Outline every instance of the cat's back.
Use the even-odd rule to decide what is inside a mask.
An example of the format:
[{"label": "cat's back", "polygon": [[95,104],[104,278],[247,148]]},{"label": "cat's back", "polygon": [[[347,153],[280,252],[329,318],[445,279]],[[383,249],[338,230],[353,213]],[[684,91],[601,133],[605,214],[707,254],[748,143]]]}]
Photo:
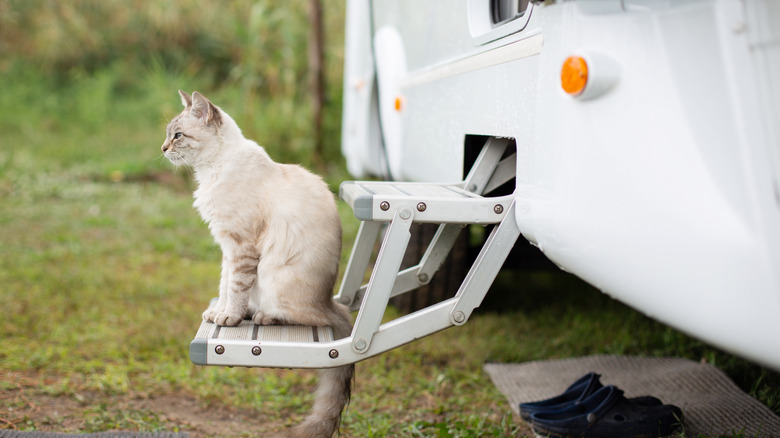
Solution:
[{"label": "cat's back", "polygon": [[341,245],[341,223],[336,204],[335,197],[321,177],[298,165],[292,164],[278,164],[274,185],[268,186],[273,192],[269,198],[273,205],[269,205],[268,227],[265,239],[265,247],[285,248],[286,260],[299,260],[299,265],[312,272],[324,269],[329,272],[328,278],[336,273],[330,271],[337,268]]},{"label": "cat's back", "polygon": [[231,145],[224,154],[219,178],[213,189],[210,197],[216,202],[228,206],[238,214],[259,215],[271,223],[283,222],[294,227],[312,226],[316,223],[326,227],[341,227],[335,202],[335,197],[321,177],[297,164],[278,163],[271,158],[264,148],[251,140],[243,139]]},{"label": "cat's back", "polygon": [[282,192],[281,200],[304,202],[309,205],[305,210],[318,209],[324,212],[336,211],[336,205],[334,196],[323,179],[318,175],[297,164],[278,164],[278,171],[280,175],[276,189]]}]

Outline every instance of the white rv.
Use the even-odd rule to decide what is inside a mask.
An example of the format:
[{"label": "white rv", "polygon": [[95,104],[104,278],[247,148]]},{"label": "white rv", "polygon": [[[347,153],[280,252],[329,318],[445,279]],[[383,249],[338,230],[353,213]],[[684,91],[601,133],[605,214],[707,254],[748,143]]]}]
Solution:
[{"label": "white rv", "polygon": [[[501,198],[519,232],[557,265],[646,314],[723,349],[780,370],[780,2],[773,0],[581,0],[561,1],[495,0],[348,0],[344,84],[343,153],[353,176],[420,183],[449,184],[463,181],[477,148],[489,140],[503,139],[515,153],[498,168],[514,177],[514,188],[508,200]],[[358,215],[361,196],[342,186],[342,196],[351,199]],[[383,212],[364,198],[364,220]],[[450,323],[461,324],[463,317],[450,310]]]}]

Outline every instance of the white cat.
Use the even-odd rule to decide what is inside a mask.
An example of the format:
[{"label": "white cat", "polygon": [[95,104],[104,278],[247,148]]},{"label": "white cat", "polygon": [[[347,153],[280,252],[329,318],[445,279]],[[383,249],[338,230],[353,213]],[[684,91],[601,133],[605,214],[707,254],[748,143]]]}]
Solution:
[{"label": "white cat", "polygon": [[[299,166],[275,163],[257,143],[243,137],[241,130],[231,117],[196,91],[192,95],[179,91],[185,109],[168,124],[162,152],[175,165],[188,165],[193,168],[198,187],[194,194],[194,205],[208,225],[223,254],[218,303],[203,313],[203,319],[224,326],[234,326],[247,317],[262,325],[290,324],[333,327],[335,338],[344,338],[352,332],[348,309],[332,300],[333,287],[336,280],[341,247],[341,226],[333,195],[321,178]],[[338,426],[342,410],[349,401],[354,365],[320,371],[320,381],[312,412],[302,424],[290,430],[290,437],[331,437]]]}]

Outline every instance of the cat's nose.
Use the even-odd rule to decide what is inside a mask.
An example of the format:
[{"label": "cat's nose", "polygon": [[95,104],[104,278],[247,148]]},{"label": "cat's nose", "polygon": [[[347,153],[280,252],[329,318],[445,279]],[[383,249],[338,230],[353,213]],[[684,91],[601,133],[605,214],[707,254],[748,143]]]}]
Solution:
[{"label": "cat's nose", "polygon": [[170,147],[170,143],[166,143],[161,146],[162,152],[166,152]]}]

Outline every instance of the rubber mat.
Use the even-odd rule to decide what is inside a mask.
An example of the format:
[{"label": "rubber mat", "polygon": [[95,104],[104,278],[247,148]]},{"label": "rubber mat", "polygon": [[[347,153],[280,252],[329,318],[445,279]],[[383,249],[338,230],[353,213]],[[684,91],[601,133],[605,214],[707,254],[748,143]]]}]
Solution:
[{"label": "rubber mat", "polygon": [[667,404],[674,404],[683,410],[684,419],[683,424],[686,435],[693,436],[700,434],[712,436],[735,434],[754,437],[780,437],[780,418],[765,406],[738,388],[722,371],[711,365],[678,358],[655,358],[616,356],[589,356],[580,358],[538,361],[515,364],[487,363],[484,368],[497,388],[506,396],[514,412],[519,416],[519,403],[545,399],[561,393],[578,378],[591,371],[601,374],[601,382],[605,385],[614,385],[624,390],[627,397],[650,395],[657,397]]}]

